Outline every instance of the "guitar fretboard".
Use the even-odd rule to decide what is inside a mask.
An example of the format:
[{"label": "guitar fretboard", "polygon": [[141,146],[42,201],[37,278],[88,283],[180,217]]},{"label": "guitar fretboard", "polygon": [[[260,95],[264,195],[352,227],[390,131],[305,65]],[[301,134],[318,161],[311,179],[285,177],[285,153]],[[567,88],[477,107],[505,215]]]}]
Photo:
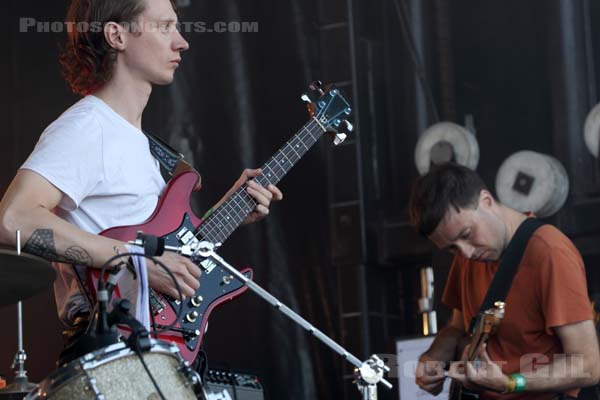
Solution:
[{"label": "guitar fretboard", "polygon": [[[261,167],[262,173],[253,179],[265,188],[269,184],[277,184],[316,142],[324,132],[324,128],[313,118],[287,142]],[[246,191],[247,185],[245,184],[239,188],[199,226],[195,235],[214,243],[223,243],[255,208],[257,203]]]}]

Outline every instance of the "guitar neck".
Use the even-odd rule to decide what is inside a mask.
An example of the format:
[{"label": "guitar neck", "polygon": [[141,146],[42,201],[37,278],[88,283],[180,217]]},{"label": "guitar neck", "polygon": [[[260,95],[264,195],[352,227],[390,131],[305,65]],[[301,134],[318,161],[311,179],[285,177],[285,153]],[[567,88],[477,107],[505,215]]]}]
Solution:
[{"label": "guitar neck", "polygon": [[[324,129],[315,119],[311,119],[261,167],[262,173],[253,179],[264,187],[270,184],[277,184],[318,140],[324,134]],[[239,188],[198,227],[197,231],[202,239],[215,243],[223,243],[255,208],[257,203],[246,191],[247,185],[245,184]]]},{"label": "guitar neck", "polygon": [[468,361],[472,361],[476,359],[478,357],[480,348],[487,341],[489,337],[489,333],[481,333],[481,334],[474,337],[473,338],[470,344],[469,351],[467,357]]}]

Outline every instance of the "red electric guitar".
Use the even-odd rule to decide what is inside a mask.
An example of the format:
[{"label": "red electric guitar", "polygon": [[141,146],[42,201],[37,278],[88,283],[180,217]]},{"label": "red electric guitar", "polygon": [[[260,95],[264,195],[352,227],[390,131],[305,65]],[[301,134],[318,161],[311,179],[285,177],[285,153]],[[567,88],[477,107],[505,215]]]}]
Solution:
[{"label": "red electric guitar", "polygon": [[[203,220],[197,217],[190,208],[190,197],[199,177],[193,170],[181,174],[169,181],[152,216],[142,225],[116,227],[105,230],[101,235],[124,241],[135,240],[139,231],[164,238],[166,245],[176,246],[191,245],[201,240],[222,244],[256,207],[255,200],[246,193],[246,184],[241,187],[217,209]],[[204,270],[200,280],[200,287],[193,297],[181,302],[161,293],[150,290],[150,309],[157,328],[167,327],[176,319],[179,306],[183,307],[181,318],[170,331],[157,335],[159,339],[176,343],[183,357],[190,362],[194,360],[198,352],[209,315],[215,307],[238,296],[248,288],[210,260],[194,256],[190,259]],[[264,186],[278,183],[326,131],[335,135],[334,144],[340,144],[347,136],[341,130],[352,131],[352,126],[346,119],[351,113],[351,107],[338,88],[331,86],[321,89],[320,83],[313,83],[311,87],[311,94],[303,94],[302,99],[307,102],[311,118],[305,125],[262,166],[262,173],[253,180]],[[91,267],[88,271],[88,281],[94,299],[100,271]],[[243,269],[242,273],[251,279],[252,269]],[[113,293],[118,297],[118,286]]]}]

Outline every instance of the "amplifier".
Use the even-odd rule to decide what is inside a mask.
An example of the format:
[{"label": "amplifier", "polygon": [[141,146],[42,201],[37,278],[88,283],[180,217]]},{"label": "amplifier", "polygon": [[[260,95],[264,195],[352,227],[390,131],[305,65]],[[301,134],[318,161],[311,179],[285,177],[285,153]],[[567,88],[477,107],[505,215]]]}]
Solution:
[{"label": "amplifier", "polygon": [[220,370],[210,369],[205,373],[204,380],[204,386],[207,396],[207,400],[264,400],[264,390],[257,376],[245,373]]}]

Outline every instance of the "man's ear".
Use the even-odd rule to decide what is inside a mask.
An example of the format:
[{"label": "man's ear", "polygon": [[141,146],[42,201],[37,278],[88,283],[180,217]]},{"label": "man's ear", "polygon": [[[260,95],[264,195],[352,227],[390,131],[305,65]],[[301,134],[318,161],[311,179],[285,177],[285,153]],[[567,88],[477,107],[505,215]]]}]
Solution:
[{"label": "man's ear", "polygon": [[105,39],[110,46],[115,49],[121,51],[125,50],[127,38],[126,39],[125,30],[123,26],[115,22],[107,22],[104,27],[104,35]]},{"label": "man's ear", "polygon": [[495,203],[495,200],[492,194],[487,190],[482,190],[480,191],[479,200],[479,204],[484,206],[488,208],[492,207]]}]

